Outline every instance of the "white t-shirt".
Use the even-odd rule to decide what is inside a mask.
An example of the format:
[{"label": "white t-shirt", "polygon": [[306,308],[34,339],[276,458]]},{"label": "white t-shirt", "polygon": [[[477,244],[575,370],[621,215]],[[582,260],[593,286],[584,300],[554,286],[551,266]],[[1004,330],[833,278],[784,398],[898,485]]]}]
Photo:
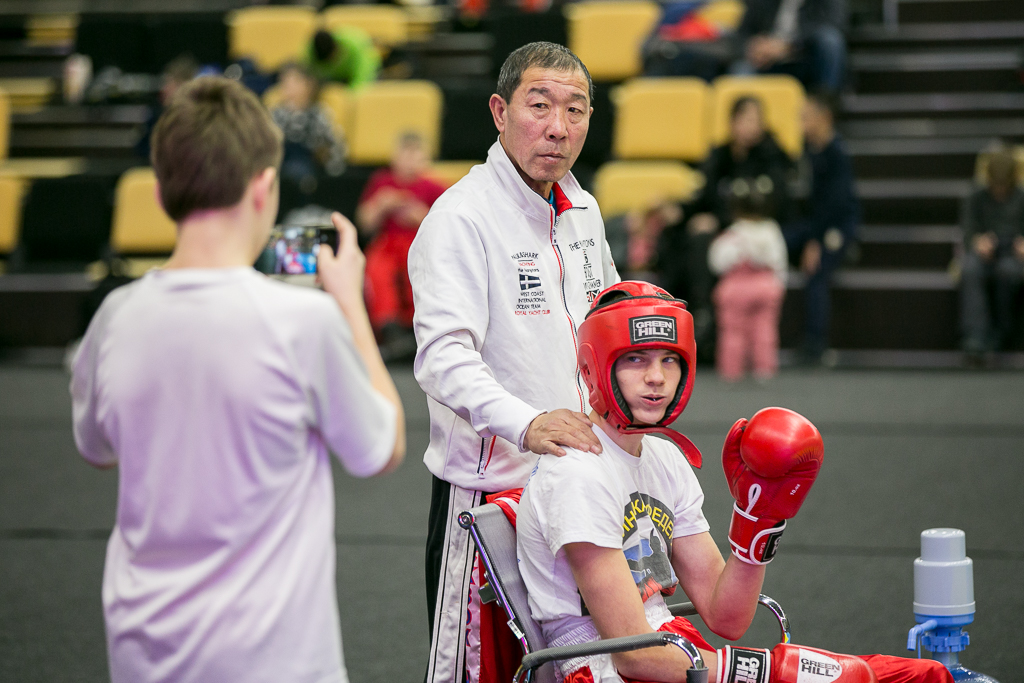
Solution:
[{"label": "white t-shirt", "polygon": [[[652,436],[645,436],[639,459],[622,450],[597,426],[593,427],[604,448],[601,456],[569,449],[566,456],[542,455],[524,490],[517,514],[517,552],[533,618],[540,624],[549,647],[593,641],[599,637],[590,616],[584,615],[578,590],[563,547],[567,543],[586,542],[602,547],[622,549],[644,602],[648,622],[655,629],[672,619],[661,592],[679,583],[670,562],[672,539],[706,532],[710,528],[702,512],[703,492],[691,468],[675,444]],[[563,676],[584,665],[590,665],[596,680],[619,680],[608,655],[560,662]]]},{"label": "white t-shirt", "polygon": [[395,439],[395,409],[373,388],[337,304],[323,292],[277,283],[249,268],[157,271],[108,295],[82,342],[72,378],[75,438],[82,456],[98,465],[119,463],[120,477],[116,525],[108,544],[102,593],[113,682],[346,682],[335,586],[334,501],[328,449],[336,454],[350,474],[369,477],[389,462]]}]

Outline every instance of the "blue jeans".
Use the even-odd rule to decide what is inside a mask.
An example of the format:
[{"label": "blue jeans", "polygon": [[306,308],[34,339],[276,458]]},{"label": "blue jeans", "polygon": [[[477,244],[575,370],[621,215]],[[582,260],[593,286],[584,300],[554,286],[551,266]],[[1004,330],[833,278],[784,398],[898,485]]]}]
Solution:
[{"label": "blue jeans", "polygon": [[[1023,264],[1011,254],[1003,254],[987,262],[972,251],[963,256],[960,300],[961,325],[965,346],[971,349],[999,348],[1008,342],[1013,329],[1013,315],[1016,296],[1022,281]],[[991,286],[993,295],[990,306],[989,291]]]},{"label": "blue jeans", "polygon": [[[817,28],[806,37],[803,51],[796,54],[793,60],[774,64],[759,73],[767,73],[792,75],[802,82],[808,90],[823,89],[837,93],[842,87],[845,77],[847,48],[845,38],[841,31],[832,26],[825,25]],[[751,75],[759,72],[744,57],[732,65],[730,72],[736,75]]]},{"label": "blue jeans", "polygon": [[[847,244],[832,252],[822,244],[820,266],[807,280],[804,287],[805,310],[803,348],[809,355],[819,355],[828,348],[831,308],[829,288],[833,274],[843,261]],[[798,222],[787,226],[783,231],[790,255],[799,264],[805,245],[813,238],[808,225]]]}]

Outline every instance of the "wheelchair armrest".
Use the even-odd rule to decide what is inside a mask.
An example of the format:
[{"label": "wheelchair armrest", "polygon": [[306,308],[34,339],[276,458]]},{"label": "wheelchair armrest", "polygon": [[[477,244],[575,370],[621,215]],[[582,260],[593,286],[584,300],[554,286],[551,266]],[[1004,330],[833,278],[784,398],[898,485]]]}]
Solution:
[{"label": "wheelchair armrest", "polygon": [[546,663],[556,660],[565,660],[580,657],[629,651],[672,644],[682,649],[693,665],[687,674],[687,683],[706,683],[708,671],[698,650],[688,639],[673,633],[655,632],[640,635],[595,641],[574,645],[544,649],[525,655],[514,679],[514,683],[520,683],[529,672]]},{"label": "wheelchair armrest", "polygon": [[791,633],[789,621],[781,605],[769,596],[760,593],[758,599],[758,603],[772,612],[779,624],[781,634],[780,637],[780,643],[787,644],[791,642]]},{"label": "wheelchair armrest", "polygon": [[669,610],[673,617],[683,617],[699,614],[691,601],[682,603],[668,604]]},{"label": "wheelchair armrest", "polygon": [[[775,600],[768,596],[761,594],[758,598],[758,603],[766,608],[770,611],[779,623],[781,633],[780,642],[786,644],[791,643],[791,634],[790,627],[787,616],[781,606]],[[669,610],[673,617],[686,616],[694,615],[698,614],[692,602],[669,604]]]}]

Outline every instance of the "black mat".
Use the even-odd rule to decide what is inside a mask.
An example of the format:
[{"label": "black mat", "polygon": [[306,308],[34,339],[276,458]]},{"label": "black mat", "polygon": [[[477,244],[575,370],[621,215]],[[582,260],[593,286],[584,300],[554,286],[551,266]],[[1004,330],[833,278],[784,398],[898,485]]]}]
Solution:
[{"label": "black mat", "polygon": [[[854,653],[905,654],[906,631],[912,624],[912,562],[919,553],[919,533],[928,527],[951,526],[966,530],[968,553],[974,560],[977,613],[964,663],[1007,683],[1017,680],[1024,664],[1016,627],[1024,608],[1024,519],[1019,482],[1024,462],[1024,373],[788,372],[767,385],[727,387],[702,370],[692,401],[679,424],[704,452],[706,464],[698,475],[706,494],[704,510],[722,547],[731,503],[717,457],[731,421],[766,405],[783,405],[803,412],[819,426],[826,440],[826,464],[806,504],[785,534],[777,560],[769,568],[765,588],[790,614],[796,642]],[[116,472],[97,472],[78,459],[71,434],[67,376],[57,369],[0,366],[0,681],[105,681],[107,673],[100,591],[103,556],[116,505]],[[422,552],[430,479],[420,460],[428,434],[427,406],[408,369],[399,369],[395,374],[406,403],[411,447],[406,465],[388,479],[357,480],[337,473],[338,589],[347,666],[353,683],[376,681],[420,683],[427,654]],[[765,612],[741,642],[761,646],[772,645],[777,631]]]}]

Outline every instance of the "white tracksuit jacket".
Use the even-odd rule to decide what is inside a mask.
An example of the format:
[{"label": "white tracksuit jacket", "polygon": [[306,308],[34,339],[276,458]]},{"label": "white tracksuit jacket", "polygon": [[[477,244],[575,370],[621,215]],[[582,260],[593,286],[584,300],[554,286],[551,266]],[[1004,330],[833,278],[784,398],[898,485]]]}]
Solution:
[{"label": "white tracksuit jacket", "polygon": [[414,375],[429,398],[430,440],[423,462],[436,477],[464,488],[493,492],[524,485],[538,456],[520,449],[529,422],[542,412],[562,408],[589,412],[586,386],[576,369],[576,332],[597,293],[619,280],[605,237],[604,226],[595,198],[583,190],[570,172],[555,185],[557,212],[521,179],[499,141],[490,148],[486,163],[475,167],[436,201],[421,225],[408,255],[415,307],[414,325],[418,346]]}]

